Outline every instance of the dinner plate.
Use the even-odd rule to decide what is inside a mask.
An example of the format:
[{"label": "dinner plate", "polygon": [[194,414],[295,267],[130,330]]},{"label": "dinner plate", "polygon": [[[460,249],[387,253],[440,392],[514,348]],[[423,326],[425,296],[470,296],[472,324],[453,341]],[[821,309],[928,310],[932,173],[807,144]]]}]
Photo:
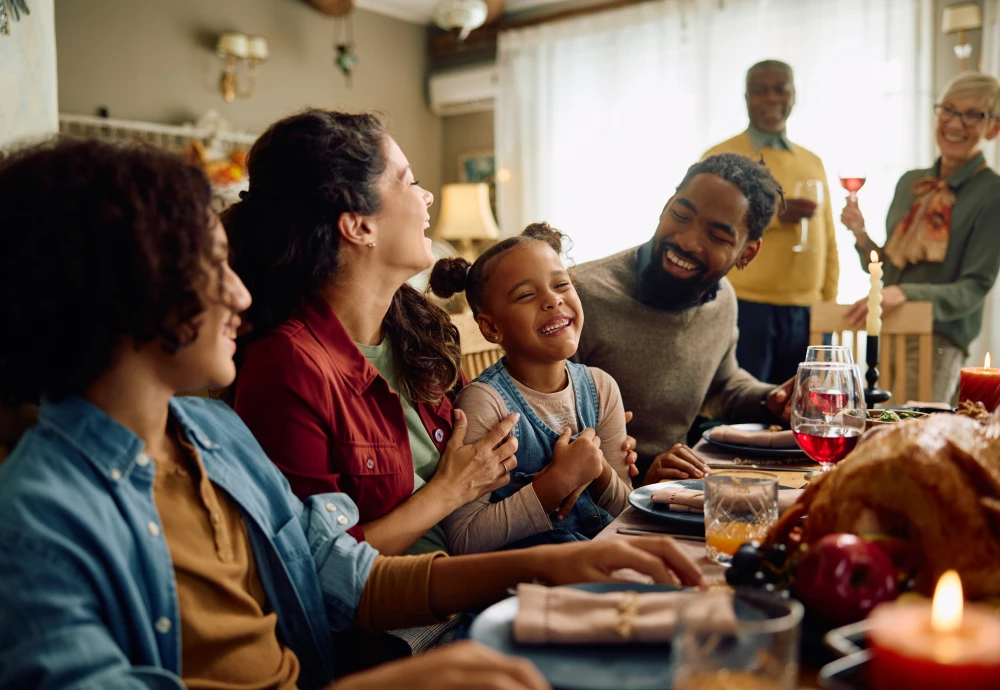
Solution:
[{"label": "dinner plate", "polygon": [[[783,458],[788,457],[801,457],[806,455],[799,448],[787,449],[776,449],[738,444],[722,443],[710,439],[710,429],[703,432],[702,437],[707,443],[721,449],[743,456]],[[729,425],[733,428],[744,431],[764,431],[769,427],[759,423],[745,423]]]},{"label": "dinner plate", "polygon": [[[515,595],[486,609],[472,623],[469,634],[471,639],[505,654],[521,657],[534,663],[545,678],[556,688],[571,688],[575,690],[666,690],[672,686],[672,665],[670,645],[518,645],[513,638],[513,622],[518,610],[518,600]],[[591,583],[571,586],[588,592],[599,593],[634,591],[639,593],[675,591],[679,588],[663,585],[647,585],[632,583]]]},{"label": "dinner plate", "polygon": [[[651,496],[654,492],[669,486],[677,486],[698,491],[704,491],[704,483],[702,479],[690,479],[667,481],[641,487],[634,490],[629,494],[628,500],[631,506],[661,522],[669,523],[682,527],[694,528],[704,532],[704,514],[676,511],[670,511],[667,505],[653,503]],[[778,485],[779,490],[790,490],[792,487]]]}]

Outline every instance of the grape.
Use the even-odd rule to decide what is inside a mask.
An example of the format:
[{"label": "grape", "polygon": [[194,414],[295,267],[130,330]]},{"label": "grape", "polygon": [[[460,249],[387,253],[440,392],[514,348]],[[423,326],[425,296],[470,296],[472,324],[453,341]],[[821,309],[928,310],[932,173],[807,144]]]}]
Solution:
[{"label": "grape", "polygon": [[741,545],[732,557],[731,566],[745,572],[753,572],[759,568],[763,560],[763,555],[760,548],[756,546],[750,541]]}]

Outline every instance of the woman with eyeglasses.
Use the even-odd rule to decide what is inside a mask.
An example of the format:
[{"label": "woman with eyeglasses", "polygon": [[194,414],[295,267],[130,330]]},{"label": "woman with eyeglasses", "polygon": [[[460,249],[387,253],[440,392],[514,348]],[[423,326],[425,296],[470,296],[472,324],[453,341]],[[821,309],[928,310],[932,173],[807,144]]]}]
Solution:
[{"label": "woman with eyeglasses", "polygon": [[[986,165],[982,146],[1000,134],[1000,81],[983,73],[964,73],[954,78],[946,87],[936,111],[935,135],[940,156],[931,168],[908,171],[899,180],[886,218],[887,238],[884,247],[878,247],[865,231],[865,219],[856,201],[849,198],[840,220],[855,234],[856,246],[863,267],[866,271],[873,249],[884,264],[883,317],[907,301],[933,302],[934,326],[932,397],[935,402],[950,402],[955,392],[960,369],[967,356],[970,343],[978,336],[982,323],[984,301],[995,280],[1000,266],[1000,176]],[[907,399],[916,399],[918,346],[915,338],[906,339]],[[852,305],[846,316],[856,326],[863,327],[867,313],[867,297]]]}]

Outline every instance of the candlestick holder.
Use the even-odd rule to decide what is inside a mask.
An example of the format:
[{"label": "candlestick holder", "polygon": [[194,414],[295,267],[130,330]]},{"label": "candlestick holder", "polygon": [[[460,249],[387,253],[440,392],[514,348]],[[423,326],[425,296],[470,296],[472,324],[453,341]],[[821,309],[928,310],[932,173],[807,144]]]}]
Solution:
[{"label": "candlestick holder", "polygon": [[867,340],[866,357],[867,369],[865,377],[868,385],[864,391],[865,401],[868,408],[872,408],[877,404],[884,403],[892,397],[890,392],[877,387],[877,383],[879,376],[879,372],[878,367],[880,340],[879,336],[868,335]]}]

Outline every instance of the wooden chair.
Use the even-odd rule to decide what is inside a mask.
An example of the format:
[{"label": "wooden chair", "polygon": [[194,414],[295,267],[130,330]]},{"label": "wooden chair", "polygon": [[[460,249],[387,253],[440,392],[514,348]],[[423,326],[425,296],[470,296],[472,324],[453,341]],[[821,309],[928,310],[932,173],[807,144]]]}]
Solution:
[{"label": "wooden chair", "polygon": [[[918,400],[931,401],[932,380],[933,324],[933,307],[931,302],[907,302],[891,313],[883,317],[880,341],[879,386],[892,392],[894,404],[903,404],[906,400],[906,335],[919,336],[918,374]],[[849,346],[856,362],[863,365],[863,358],[859,358],[864,336],[847,321],[844,315],[849,306],[827,301],[811,307],[810,345],[822,344],[823,334],[833,333],[837,344]],[[891,360],[894,364],[891,378],[889,364]]]},{"label": "wooden chair", "polygon": [[470,381],[476,377],[485,369],[501,359],[503,352],[501,347],[486,340],[482,335],[470,310],[450,316],[460,333],[462,354],[462,367],[463,371]]}]

